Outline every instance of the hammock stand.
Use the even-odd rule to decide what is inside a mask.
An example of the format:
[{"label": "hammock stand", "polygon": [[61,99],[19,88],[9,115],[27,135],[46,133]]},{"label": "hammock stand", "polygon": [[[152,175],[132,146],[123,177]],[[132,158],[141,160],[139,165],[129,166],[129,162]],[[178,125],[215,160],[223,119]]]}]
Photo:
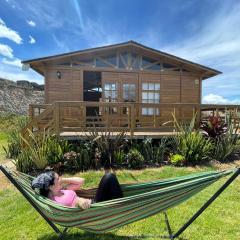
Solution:
[{"label": "hammock stand", "polygon": [[[175,233],[174,234],[170,225],[166,211],[163,211],[165,217],[165,221],[167,229],[169,235],[167,236],[160,236],[160,238],[173,240],[177,238],[195,221],[208,207],[232,182],[240,175],[240,168],[237,168],[236,170],[228,180],[210,197],[190,219]],[[62,231],[47,217],[35,203],[22,189],[18,183],[9,173],[4,166],[0,165],[0,169],[3,173],[9,180],[22,194],[27,200],[35,209],[45,220],[56,233],[59,237],[59,239],[63,240],[65,235],[66,235],[68,228],[69,227],[65,227]]]}]

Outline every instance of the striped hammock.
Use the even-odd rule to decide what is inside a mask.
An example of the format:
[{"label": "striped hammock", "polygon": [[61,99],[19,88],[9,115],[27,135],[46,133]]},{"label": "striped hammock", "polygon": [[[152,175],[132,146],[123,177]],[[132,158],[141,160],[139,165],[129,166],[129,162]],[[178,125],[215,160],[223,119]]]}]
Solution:
[{"label": "striped hammock", "polygon": [[[237,171],[236,169],[221,171],[213,171],[188,175],[187,176],[172,178],[165,180],[159,180],[146,182],[126,184],[121,184],[124,197],[121,198],[92,204],[90,208],[83,210],[79,208],[72,208],[60,205],[36,193],[31,187],[32,176],[15,171],[11,171],[4,166],[5,171],[10,175],[24,192],[38,207],[45,216],[53,223],[67,228],[72,227],[78,227],[87,231],[97,233],[106,232],[136,221],[146,218],[175,206],[183,202],[221,178]],[[94,198],[97,188],[90,188],[77,191],[78,196],[89,198]]]}]

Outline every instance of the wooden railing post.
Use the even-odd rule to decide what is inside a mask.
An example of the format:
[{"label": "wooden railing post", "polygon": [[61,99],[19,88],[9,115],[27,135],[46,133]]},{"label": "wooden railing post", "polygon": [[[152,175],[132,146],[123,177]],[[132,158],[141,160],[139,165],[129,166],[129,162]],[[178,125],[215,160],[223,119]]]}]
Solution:
[{"label": "wooden railing post", "polygon": [[30,103],[29,106],[29,115],[31,121],[33,118],[33,107]]},{"label": "wooden railing post", "polygon": [[130,116],[131,116],[130,132],[130,136],[133,137],[134,133],[135,125],[135,116],[134,107],[134,103],[131,103],[131,108],[130,106],[131,112],[130,110],[131,114]]},{"label": "wooden railing post", "polygon": [[54,122],[56,135],[58,135],[59,137],[60,133],[60,103],[58,102],[55,103],[54,114]]},{"label": "wooden railing post", "polygon": [[196,120],[196,126],[199,127],[200,127],[201,119],[201,108],[199,103],[196,108],[195,106]]}]

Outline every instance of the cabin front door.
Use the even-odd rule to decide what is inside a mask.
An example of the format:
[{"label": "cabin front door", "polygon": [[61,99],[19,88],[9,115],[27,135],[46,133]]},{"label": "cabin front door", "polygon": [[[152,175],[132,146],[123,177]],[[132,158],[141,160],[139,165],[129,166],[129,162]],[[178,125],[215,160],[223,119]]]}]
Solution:
[{"label": "cabin front door", "polygon": [[105,118],[111,118],[111,125],[115,125],[119,127],[125,126],[129,117],[130,112],[129,111],[129,105],[124,103],[135,102],[138,100],[138,73],[130,73],[108,72],[102,72],[102,90],[103,88],[102,97],[102,101],[107,102],[120,103],[118,104],[110,104],[109,107],[103,108],[102,115],[109,115]]}]

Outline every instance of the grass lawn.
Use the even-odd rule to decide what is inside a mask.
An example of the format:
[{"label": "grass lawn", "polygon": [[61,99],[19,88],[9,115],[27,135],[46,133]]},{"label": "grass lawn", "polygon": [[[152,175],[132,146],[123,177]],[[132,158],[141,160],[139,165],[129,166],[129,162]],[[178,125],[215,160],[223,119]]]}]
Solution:
[{"label": "grass lawn", "polygon": [[5,159],[5,152],[3,148],[4,145],[6,148],[7,144],[7,134],[5,132],[1,132],[0,130],[0,165]]},{"label": "grass lawn", "polygon": [[[238,177],[222,194],[185,232],[181,235],[182,239],[189,239],[193,240],[208,239],[235,240],[240,239],[240,230],[239,226],[240,214],[240,180]],[[53,240],[58,239],[56,235],[53,231],[23,197],[19,194],[15,188],[9,185],[0,186],[0,239],[12,239],[31,240],[35,239],[44,240]],[[66,239],[83,239],[88,240],[92,239],[107,240],[113,239],[117,240],[138,239],[140,235],[155,235],[155,238],[145,236],[144,239],[160,239],[156,236],[166,234],[164,222],[164,217],[161,213],[151,217],[128,225],[109,233],[99,235],[91,234],[75,228],[70,229]],[[186,222],[189,218],[223,183],[227,179],[225,177],[202,192],[198,194],[186,202],[168,211],[171,225],[175,231]],[[150,169],[135,171],[118,171],[117,174],[120,182],[139,181],[157,179],[183,175],[198,171],[205,171],[213,169],[212,167],[184,168],[165,167],[157,169]],[[86,187],[95,186],[98,182],[103,173],[99,171],[96,172],[91,171],[78,174],[86,179]],[[0,174],[0,181],[4,180]]]}]

